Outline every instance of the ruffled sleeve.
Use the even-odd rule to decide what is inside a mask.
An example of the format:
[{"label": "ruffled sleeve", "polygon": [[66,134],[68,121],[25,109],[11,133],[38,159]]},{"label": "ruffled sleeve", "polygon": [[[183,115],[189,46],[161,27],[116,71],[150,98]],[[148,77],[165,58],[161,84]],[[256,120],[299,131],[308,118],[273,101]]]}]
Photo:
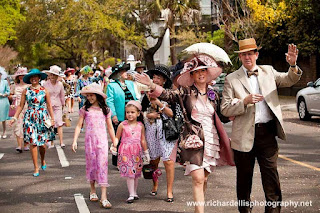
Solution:
[{"label": "ruffled sleeve", "polygon": [[83,106],[79,111],[79,115],[83,117],[85,117],[86,112]]}]

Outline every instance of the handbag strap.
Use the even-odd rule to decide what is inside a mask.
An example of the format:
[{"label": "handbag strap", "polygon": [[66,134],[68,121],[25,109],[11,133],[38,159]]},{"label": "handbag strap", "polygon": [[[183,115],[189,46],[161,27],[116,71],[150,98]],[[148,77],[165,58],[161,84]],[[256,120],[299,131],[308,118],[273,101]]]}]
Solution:
[{"label": "handbag strap", "polygon": [[183,101],[181,96],[178,97],[178,98],[180,106],[181,106],[181,109],[183,113],[184,120],[188,129],[188,131],[189,133],[192,129],[190,119],[189,121],[188,116],[185,108],[184,105]]}]

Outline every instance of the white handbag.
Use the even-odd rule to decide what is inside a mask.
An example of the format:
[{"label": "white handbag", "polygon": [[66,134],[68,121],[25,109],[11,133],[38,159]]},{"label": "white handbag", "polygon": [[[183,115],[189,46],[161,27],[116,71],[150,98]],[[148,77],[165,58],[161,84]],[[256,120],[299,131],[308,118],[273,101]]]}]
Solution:
[{"label": "white handbag", "polygon": [[51,119],[47,119],[46,121],[45,119],[45,126],[48,128],[50,128],[52,125]]}]

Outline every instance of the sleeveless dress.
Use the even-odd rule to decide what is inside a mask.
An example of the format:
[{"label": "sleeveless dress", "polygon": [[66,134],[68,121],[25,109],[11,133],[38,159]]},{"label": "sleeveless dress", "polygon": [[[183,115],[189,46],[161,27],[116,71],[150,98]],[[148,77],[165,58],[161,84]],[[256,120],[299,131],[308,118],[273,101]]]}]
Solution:
[{"label": "sleeveless dress", "polygon": [[[9,110],[10,106],[9,102],[8,97],[2,97],[1,95],[0,100],[0,122],[5,121],[9,119]],[[2,79],[0,79],[0,94],[5,94],[9,95],[10,93],[10,89],[7,81]]]},{"label": "sleeveless dress", "polygon": [[83,106],[80,110],[80,116],[84,116],[86,126],[85,137],[85,144],[86,166],[86,177],[88,182],[95,181],[101,186],[109,186],[108,181],[108,138],[106,128],[106,119],[111,117],[111,110],[106,117],[103,113],[101,107],[91,107],[86,111]]},{"label": "sleeveless dress", "polygon": [[72,78],[68,80],[67,78],[65,81],[69,86],[70,84],[70,94],[67,95],[66,98],[71,98],[73,99],[75,95],[75,81],[73,77]]},{"label": "sleeveless dress", "polygon": [[42,146],[48,141],[53,140],[55,135],[54,132],[53,127],[47,128],[45,125],[45,120],[51,119],[49,115],[47,110],[46,99],[46,92],[44,88],[40,86],[40,89],[32,89],[28,86],[26,94],[26,99],[28,106],[25,114],[23,127],[24,131],[24,141],[33,145]]},{"label": "sleeveless dress", "polygon": [[123,126],[123,129],[121,137],[121,143],[119,147],[118,154],[118,166],[121,176],[122,177],[137,178],[141,176],[142,168],[143,164],[142,159],[141,134],[143,125],[141,122],[137,122],[136,126],[132,127],[129,125],[127,120],[122,122]]}]

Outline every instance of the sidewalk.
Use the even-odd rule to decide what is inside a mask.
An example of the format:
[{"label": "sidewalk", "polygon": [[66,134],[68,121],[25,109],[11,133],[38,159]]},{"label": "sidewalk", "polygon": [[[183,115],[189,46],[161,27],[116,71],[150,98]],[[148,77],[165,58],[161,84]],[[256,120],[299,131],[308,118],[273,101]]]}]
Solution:
[{"label": "sidewalk", "polygon": [[295,96],[279,96],[280,103],[282,111],[288,111],[297,112],[297,110]]}]

